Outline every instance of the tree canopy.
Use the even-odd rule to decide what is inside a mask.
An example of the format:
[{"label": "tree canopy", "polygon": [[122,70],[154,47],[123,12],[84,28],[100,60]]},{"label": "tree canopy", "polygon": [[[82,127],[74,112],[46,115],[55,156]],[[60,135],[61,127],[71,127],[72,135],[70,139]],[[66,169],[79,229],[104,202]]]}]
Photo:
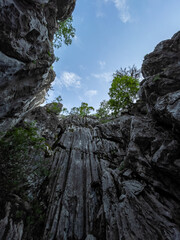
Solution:
[{"label": "tree canopy", "polygon": [[[113,79],[108,93],[110,98],[108,101],[104,100],[100,103],[100,107],[96,110],[96,114],[93,115],[103,120],[112,115],[117,116],[120,111],[124,109],[129,107],[137,98],[137,93],[139,89],[139,85],[140,71],[134,66],[132,67],[127,68],[129,69],[124,68],[117,71],[113,74]],[[69,113],[66,108],[62,108],[62,103],[61,105],[62,99],[60,95],[51,105],[52,106],[48,108],[48,110],[57,114],[66,115],[70,114],[71,115],[78,115],[83,117],[86,116],[90,115],[92,111],[94,111],[93,107],[88,105],[88,103],[82,102],[80,107],[73,107]]]},{"label": "tree canopy", "polygon": [[140,77],[140,70],[138,70],[134,65],[132,68],[126,69],[127,68],[123,69],[122,68],[114,74],[113,75],[113,80],[110,88],[108,93],[110,97],[109,104],[110,108],[115,116],[119,113],[119,111],[125,108],[130,106],[137,97],[137,93],[139,89],[139,82],[138,78]]},{"label": "tree canopy", "polygon": [[79,108],[77,107],[73,107],[70,112],[70,114],[76,115],[85,116],[89,115],[92,110],[93,112],[94,108],[92,106],[88,106],[88,103],[82,102],[80,107]]},{"label": "tree canopy", "polygon": [[100,104],[100,106],[98,110],[97,108],[96,115],[98,118],[105,118],[109,116],[110,114],[110,109],[109,102],[105,100],[103,100]]},{"label": "tree canopy", "polygon": [[67,45],[70,45],[72,42],[72,40],[75,36],[75,29],[72,25],[73,20],[72,16],[67,19],[63,21],[57,21],[58,29],[55,33],[54,37],[54,41],[53,43],[55,48],[59,48],[61,47],[63,42]]}]

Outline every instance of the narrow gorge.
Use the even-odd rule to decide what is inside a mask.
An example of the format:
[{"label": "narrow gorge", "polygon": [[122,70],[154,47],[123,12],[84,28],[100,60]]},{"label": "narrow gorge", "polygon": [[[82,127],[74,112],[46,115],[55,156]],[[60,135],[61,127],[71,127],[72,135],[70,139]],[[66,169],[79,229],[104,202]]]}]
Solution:
[{"label": "narrow gorge", "polygon": [[[0,0],[0,130],[1,134],[0,153],[0,240],[151,240],[180,240],[180,234],[180,88],[180,32],[175,33],[172,38],[161,42],[156,46],[153,52],[145,56],[142,67],[143,78],[139,93],[140,99],[127,111],[122,113],[120,117],[109,119],[103,124],[94,116],[81,117],[74,115],[70,115],[64,118],[49,111],[47,106],[38,106],[44,102],[46,93],[55,77],[55,73],[51,67],[55,59],[52,44],[53,36],[56,30],[56,21],[65,19],[70,16],[75,6],[75,0]],[[17,149],[13,156],[12,146],[18,141],[24,145]]]}]

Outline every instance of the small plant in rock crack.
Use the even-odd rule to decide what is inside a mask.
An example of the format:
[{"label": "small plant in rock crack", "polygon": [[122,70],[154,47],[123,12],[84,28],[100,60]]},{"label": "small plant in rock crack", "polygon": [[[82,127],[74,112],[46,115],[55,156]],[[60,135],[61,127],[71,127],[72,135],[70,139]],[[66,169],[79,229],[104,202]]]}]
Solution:
[{"label": "small plant in rock crack", "polygon": [[39,161],[35,164],[34,170],[38,163],[41,162],[43,167],[42,157],[44,152],[46,148],[45,139],[38,135],[36,126],[35,122],[28,123],[24,121],[23,126],[15,127],[7,132],[4,137],[0,141],[0,155],[1,171],[3,178],[2,184],[7,184],[7,186],[11,186],[13,188],[17,187],[20,184],[24,183],[30,173],[31,175],[32,168],[30,168],[31,162],[35,159],[34,155],[36,155],[36,159],[38,157]]},{"label": "small plant in rock crack", "polygon": [[155,77],[153,78],[153,82],[154,81],[160,80],[160,74],[159,74],[155,75]]},{"label": "small plant in rock crack", "polygon": [[121,171],[123,171],[124,170],[126,166],[125,167],[125,162],[123,162],[125,161],[121,162],[119,169]]}]

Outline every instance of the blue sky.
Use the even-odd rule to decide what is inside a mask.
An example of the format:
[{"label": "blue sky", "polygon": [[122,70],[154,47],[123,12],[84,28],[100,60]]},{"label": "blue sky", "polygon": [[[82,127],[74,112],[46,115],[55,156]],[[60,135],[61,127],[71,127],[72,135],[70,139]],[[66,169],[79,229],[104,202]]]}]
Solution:
[{"label": "blue sky", "polygon": [[85,102],[97,109],[101,101],[108,98],[108,92],[112,79],[112,74],[121,67],[128,67],[134,64],[140,69],[144,56],[153,50],[156,45],[161,41],[172,37],[173,34],[180,30],[180,0],[77,0],[76,7],[73,13],[73,25],[76,29],[76,36],[70,46],[63,45],[60,49],[55,50],[55,55],[60,58],[59,62],[53,64],[56,74],[56,78],[52,85],[54,91],[50,90],[47,98],[47,102],[53,101],[57,96],[61,95],[63,100],[63,105],[69,110],[73,107],[79,107],[81,102]]}]

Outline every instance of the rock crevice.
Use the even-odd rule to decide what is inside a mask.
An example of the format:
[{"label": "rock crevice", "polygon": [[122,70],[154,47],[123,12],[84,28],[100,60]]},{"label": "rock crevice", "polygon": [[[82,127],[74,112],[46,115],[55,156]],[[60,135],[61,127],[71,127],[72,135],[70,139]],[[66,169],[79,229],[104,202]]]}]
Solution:
[{"label": "rock crevice", "polygon": [[[1,103],[0,108],[1,116],[0,125],[3,131],[10,129],[16,124],[16,130],[27,131],[41,137],[42,147],[35,145],[35,138],[31,139],[32,144],[25,149],[20,148],[19,155],[10,156],[13,138],[12,131],[7,133],[1,142],[0,151],[0,239],[5,240],[132,240],[157,240],[161,239],[174,240],[180,240],[180,191],[179,187],[180,179],[180,146],[179,137],[180,115],[179,54],[180,33],[175,34],[172,39],[159,43],[154,51],[145,57],[142,69],[145,78],[141,84],[141,101],[147,105],[148,115],[137,104],[128,112],[103,124],[93,116],[81,117],[73,115],[63,118],[52,112],[47,111],[48,107],[36,107],[41,101],[50,83],[54,78],[54,72],[49,70],[54,58],[51,42],[55,25],[55,18],[63,19],[73,10],[74,0],[64,1],[45,0],[23,1],[8,0],[0,2],[0,26],[2,30],[0,34],[0,47],[4,43],[4,48],[0,49],[1,91]],[[3,153],[7,149],[8,139],[11,143],[9,147],[9,153]],[[29,154],[23,155],[24,151]]]}]

